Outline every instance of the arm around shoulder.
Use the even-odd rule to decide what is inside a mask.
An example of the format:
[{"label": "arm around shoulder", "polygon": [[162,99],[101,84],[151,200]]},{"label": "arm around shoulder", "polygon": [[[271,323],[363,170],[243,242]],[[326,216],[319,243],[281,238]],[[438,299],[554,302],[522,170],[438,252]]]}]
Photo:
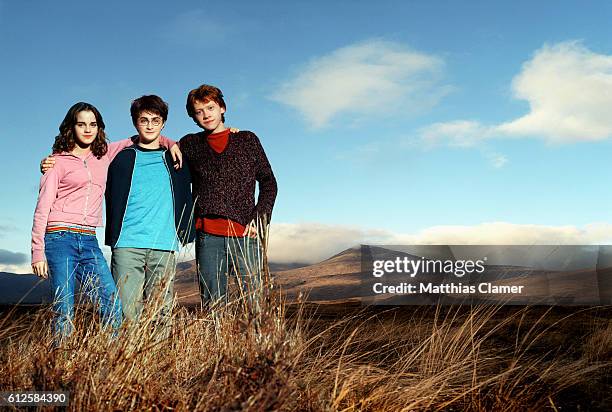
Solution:
[{"label": "arm around shoulder", "polygon": [[161,146],[166,148],[169,149],[176,145],[178,143],[177,142],[163,135],[160,135],[159,140],[159,142]]},{"label": "arm around shoulder", "polygon": [[107,155],[111,162],[115,158],[117,154],[127,147],[129,147],[135,144],[134,137],[130,137],[116,142],[112,142],[108,143]]}]

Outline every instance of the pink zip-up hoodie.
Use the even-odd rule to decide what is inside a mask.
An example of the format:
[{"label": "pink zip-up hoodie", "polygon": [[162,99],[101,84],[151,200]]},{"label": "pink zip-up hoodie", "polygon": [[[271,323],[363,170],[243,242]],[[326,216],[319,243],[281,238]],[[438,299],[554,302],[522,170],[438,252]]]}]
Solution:
[{"label": "pink zip-up hoodie", "polygon": [[[39,194],[33,220],[31,249],[32,253],[32,264],[45,260],[44,246],[44,236],[48,222],[60,222],[91,226],[102,226],[102,203],[104,195],[109,164],[120,151],[134,143],[130,138],[108,144],[108,152],[98,160],[91,152],[82,158],[66,152],[54,155],[56,162],[54,167],[48,171],[40,179]],[[171,147],[176,143],[172,140],[160,135],[160,144],[165,147]]]}]

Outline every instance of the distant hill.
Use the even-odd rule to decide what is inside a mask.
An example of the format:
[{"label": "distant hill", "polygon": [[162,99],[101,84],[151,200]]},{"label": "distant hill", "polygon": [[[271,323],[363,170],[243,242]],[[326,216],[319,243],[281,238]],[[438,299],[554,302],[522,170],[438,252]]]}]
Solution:
[{"label": "distant hill", "polygon": [[[271,272],[275,272],[287,270],[304,267],[308,266],[310,264],[306,263],[295,262],[289,263],[278,263],[272,262],[268,264]],[[177,272],[182,272],[190,270],[195,270],[195,266],[196,262],[194,259],[190,261],[181,262],[177,264]]]},{"label": "distant hill", "polygon": [[[555,304],[581,304],[586,305],[599,303],[598,286],[605,270],[601,270],[599,275],[593,270],[555,271],[540,270],[526,267],[502,265],[486,265],[486,272],[479,277],[457,279],[452,275],[420,275],[419,281],[436,283],[464,281],[462,283],[472,285],[478,282],[489,282],[494,285],[521,285],[525,287],[525,294],[518,296],[488,295],[476,295],[471,298],[473,303],[480,301]],[[270,270],[276,286],[281,289],[289,301],[297,299],[301,297],[313,302],[326,303],[360,302],[364,298],[370,298],[374,296],[371,286],[373,280],[370,274],[361,273],[362,258],[360,247],[354,247],[341,252],[321,262],[309,265],[300,263],[270,264]],[[24,296],[22,303],[33,303],[48,302],[50,296],[49,281],[40,281],[35,275],[17,275],[9,273],[0,273],[0,303],[16,304]],[[185,305],[198,305],[200,301],[195,261],[177,263],[177,274],[175,284],[175,291],[179,298],[179,303]],[[397,297],[377,295],[377,299],[391,303],[429,304],[438,302],[440,296],[444,296],[445,302],[465,302],[465,297],[450,294],[434,295],[422,294],[418,296],[412,296],[408,302],[398,300]],[[392,259],[397,256],[404,256],[414,259],[421,259],[409,254],[371,246],[372,253],[378,259]],[[392,285],[406,281],[406,274],[396,273],[384,275],[385,284]]]},{"label": "distant hill", "polygon": [[32,274],[16,274],[4,272],[0,272],[0,304],[34,304],[47,303],[51,301],[51,294],[50,281],[42,279]]},{"label": "distant hill", "polygon": [[[44,280],[33,274],[18,274],[6,272],[0,272],[0,305],[28,304],[51,303],[51,289],[49,280]],[[199,303],[199,297],[198,286],[195,276],[195,260],[185,262],[177,263],[177,274],[176,287],[180,297],[188,303]],[[300,263],[271,263],[270,266],[274,271],[280,271],[305,266],[308,264]]]},{"label": "distant hill", "polygon": [[[183,305],[191,306],[200,304],[199,286],[196,275],[196,260],[190,260],[192,261],[181,262],[177,264],[177,269],[175,283],[175,293],[178,295],[179,303]],[[308,267],[308,264],[296,262],[292,263],[275,263],[273,262],[269,264],[271,273],[285,272],[285,271],[299,268]]]}]

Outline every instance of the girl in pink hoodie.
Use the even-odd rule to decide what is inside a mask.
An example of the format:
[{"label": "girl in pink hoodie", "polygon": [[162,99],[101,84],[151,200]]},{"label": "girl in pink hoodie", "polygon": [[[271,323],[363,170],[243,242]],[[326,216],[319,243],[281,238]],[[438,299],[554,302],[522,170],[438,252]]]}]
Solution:
[{"label": "girl in pink hoodie", "polygon": [[[35,274],[44,278],[50,277],[51,285],[54,296],[54,331],[60,340],[70,334],[73,328],[73,315],[75,280],[79,280],[85,292],[97,306],[104,323],[116,329],[120,326],[122,318],[121,307],[116,287],[106,261],[99,247],[96,236],[96,226],[102,226],[102,206],[108,167],[114,156],[124,148],[133,144],[129,138],[112,144],[107,142],[104,130],[105,126],[100,112],[91,104],[80,102],[70,108],[59,128],[60,133],[55,139],[53,150],[56,159],[54,167],[46,172],[41,178],[38,200],[34,215],[32,233],[32,269]],[[172,146],[175,142],[162,137],[162,146]]]}]

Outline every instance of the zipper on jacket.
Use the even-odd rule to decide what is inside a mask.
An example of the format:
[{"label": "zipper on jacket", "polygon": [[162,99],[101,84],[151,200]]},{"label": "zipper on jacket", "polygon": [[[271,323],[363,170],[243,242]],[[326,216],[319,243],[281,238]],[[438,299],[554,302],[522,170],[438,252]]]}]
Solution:
[{"label": "zipper on jacket", "polygon": [[85,160],[84,158],[83,163],[88,175],[88,188],[86,197],[84,210],[83,215],[83,221],[84,225],[86,223],[88,208],[89,199],[91,192],[92,181],[92,177],[90,169],[88,167],[86,158]]},{"label": "zipper on jacket", "polygon": [[168,172],[168,177],[169,177],[172,196],[173,216],[175,231],[176,238],[175,241],[178,240],[177,246],[179,246],[179,250],[182,243],[181,240],[176,223],[176,205],[174,192],[173,185],[173,181],[171,172],[166,160],[166,149],[163,154],[163,158],[164,164]]},{"label": "zipper on jacket", "polygon": [[[133,175],[135,168],[136,160],[137,162],[138,151],[132,147],[128,147],[122,150],[132,150],[135,152],[134,157],[134,162],[132,163],[132,167],[130,181],[130,187],[128,193],[124,210],[119,231],[117,235],[117,239],[111,247],[111,248],[115,248],[119,242],[123,228],[124,220],[127,213],[127,208],[129,203],[129,199],[131,192],[133,180]],[[107,221],[106,224],[110,224]]]}]

